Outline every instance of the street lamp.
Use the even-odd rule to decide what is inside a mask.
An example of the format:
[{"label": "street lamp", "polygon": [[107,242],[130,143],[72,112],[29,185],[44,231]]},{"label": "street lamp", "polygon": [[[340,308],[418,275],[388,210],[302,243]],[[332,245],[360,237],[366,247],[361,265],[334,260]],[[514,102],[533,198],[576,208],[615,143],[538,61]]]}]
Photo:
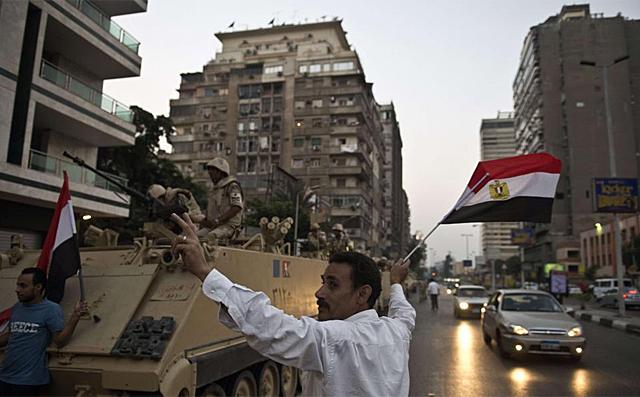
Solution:
[{"label": "street lamp", "polygon": [[468,238],[475,236],[472,234],[461,234],[461,237],[465,237],[466,245],[466,259],[470,259],[469,256]]},{"label": "street lamp", "polygon": [[[629,58],[628,54],[620,57],[605,65],[597,65],[596,62],[581,60],[580,65],[597,68],[601,69],[604,89],[604,99],[606,119],[606,126],[608,141],[609,159],[610,173],[613,178],[617,177],[617,172],[616,165],[612,118],[611,114],[608,83],[608,68]],[[621,232],[618,213],[614,213],[614,234],[617,278],[618,284],[618,298],[619,316],[625,316],[625,306],[623,282],[624,268],[622,262],[622,255]]]}]

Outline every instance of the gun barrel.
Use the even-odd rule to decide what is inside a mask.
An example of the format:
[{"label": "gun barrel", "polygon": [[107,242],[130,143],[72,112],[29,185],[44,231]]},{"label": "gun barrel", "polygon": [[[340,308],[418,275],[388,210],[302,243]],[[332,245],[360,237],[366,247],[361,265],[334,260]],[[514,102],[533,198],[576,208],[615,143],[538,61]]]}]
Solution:
[{"label": "gun barrel", "polygon": [[74,156],[66,151],[64,151],[63,155],[71,160],[78,165],[89,170],[98,175],[104,178],[120,188],[131,196],[133,196],[139,199],[148,204],[151,203],[150,198],[143,194],[135,190],[128,187],[120,182],[87,164],[83,160],[78,157]]}]

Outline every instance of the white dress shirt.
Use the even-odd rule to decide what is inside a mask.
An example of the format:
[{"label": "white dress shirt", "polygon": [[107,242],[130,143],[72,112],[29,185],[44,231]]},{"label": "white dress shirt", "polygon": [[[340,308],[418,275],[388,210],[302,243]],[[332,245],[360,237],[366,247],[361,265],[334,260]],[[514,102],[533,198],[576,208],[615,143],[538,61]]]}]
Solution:
[{"label": "white dress shirt", "polygon": [[431,281],[428,285],[427,290],[429,295],[439,295],[439,286],[437,282],[433,281]]},{"label": "white dress shirt", "polygon": [[371,309],[359,312],[345,320],[318,321],[309,317],[296,318],[271,305],[269,298],[263,292],[256,292],[232,282],[217,270],[212,270],[203,283],[203,291],[207,297],[222,304],[219,316],[221,323],[234,330],[243,333],[251,347],[263,355],[279,363],[295,367],[304,371],[301,377],[303,396],[407,396],[409,391],[409,372],[408,365],[411,334],[415,324],[415,310],[406,300],[401,286],[397,283],[391,286],[389,317],[379,317],[375,310]]}]

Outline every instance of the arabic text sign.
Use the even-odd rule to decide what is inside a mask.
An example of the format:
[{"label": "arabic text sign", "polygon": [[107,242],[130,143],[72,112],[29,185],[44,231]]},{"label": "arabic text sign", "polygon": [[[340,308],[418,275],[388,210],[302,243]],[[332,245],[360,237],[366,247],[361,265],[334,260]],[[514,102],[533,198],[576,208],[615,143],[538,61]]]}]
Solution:
[{"label": "arabic text sign", "polygon": [[638,205],[638,183],[636,178],[595,178],[593,187],[594,197],[594,207],[595,212],[617,213],[632,213],[637,211]]}]

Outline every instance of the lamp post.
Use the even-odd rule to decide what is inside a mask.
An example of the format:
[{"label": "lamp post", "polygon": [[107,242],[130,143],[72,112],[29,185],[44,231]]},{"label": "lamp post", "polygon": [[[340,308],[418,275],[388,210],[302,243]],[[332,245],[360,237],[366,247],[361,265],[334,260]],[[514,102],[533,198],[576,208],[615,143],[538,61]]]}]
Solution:
[{"label": "lamp post", "polygon": [[[608,75],[609,67],[626,60],[630,57],[626,55],[616,59],[609,63],[604,65],[597,65],[596,62],[581,60],[580,65],[598,68],[601,70],[604,89],[604,100],[606,119],[606,126],[608,141],[609,161],[610,173],[613,178],[617,177],[612,119],[609,100]],[[613,221],[616,263],[616,268],[618,287],[617,300],[618,302],[619,316],[625,316],[624,287],[623,281],[624,271],[622,260],[621,233],[618,213],[614,213],[614,221]]]},{"label": "lamp post", "polygon": [[461,234],[461,237],[465,237],[466,245],[466,255],[465,259],[469,259],[469,254],[468,239],[469,237],[473,237],[475,235],[471,234]]}]

